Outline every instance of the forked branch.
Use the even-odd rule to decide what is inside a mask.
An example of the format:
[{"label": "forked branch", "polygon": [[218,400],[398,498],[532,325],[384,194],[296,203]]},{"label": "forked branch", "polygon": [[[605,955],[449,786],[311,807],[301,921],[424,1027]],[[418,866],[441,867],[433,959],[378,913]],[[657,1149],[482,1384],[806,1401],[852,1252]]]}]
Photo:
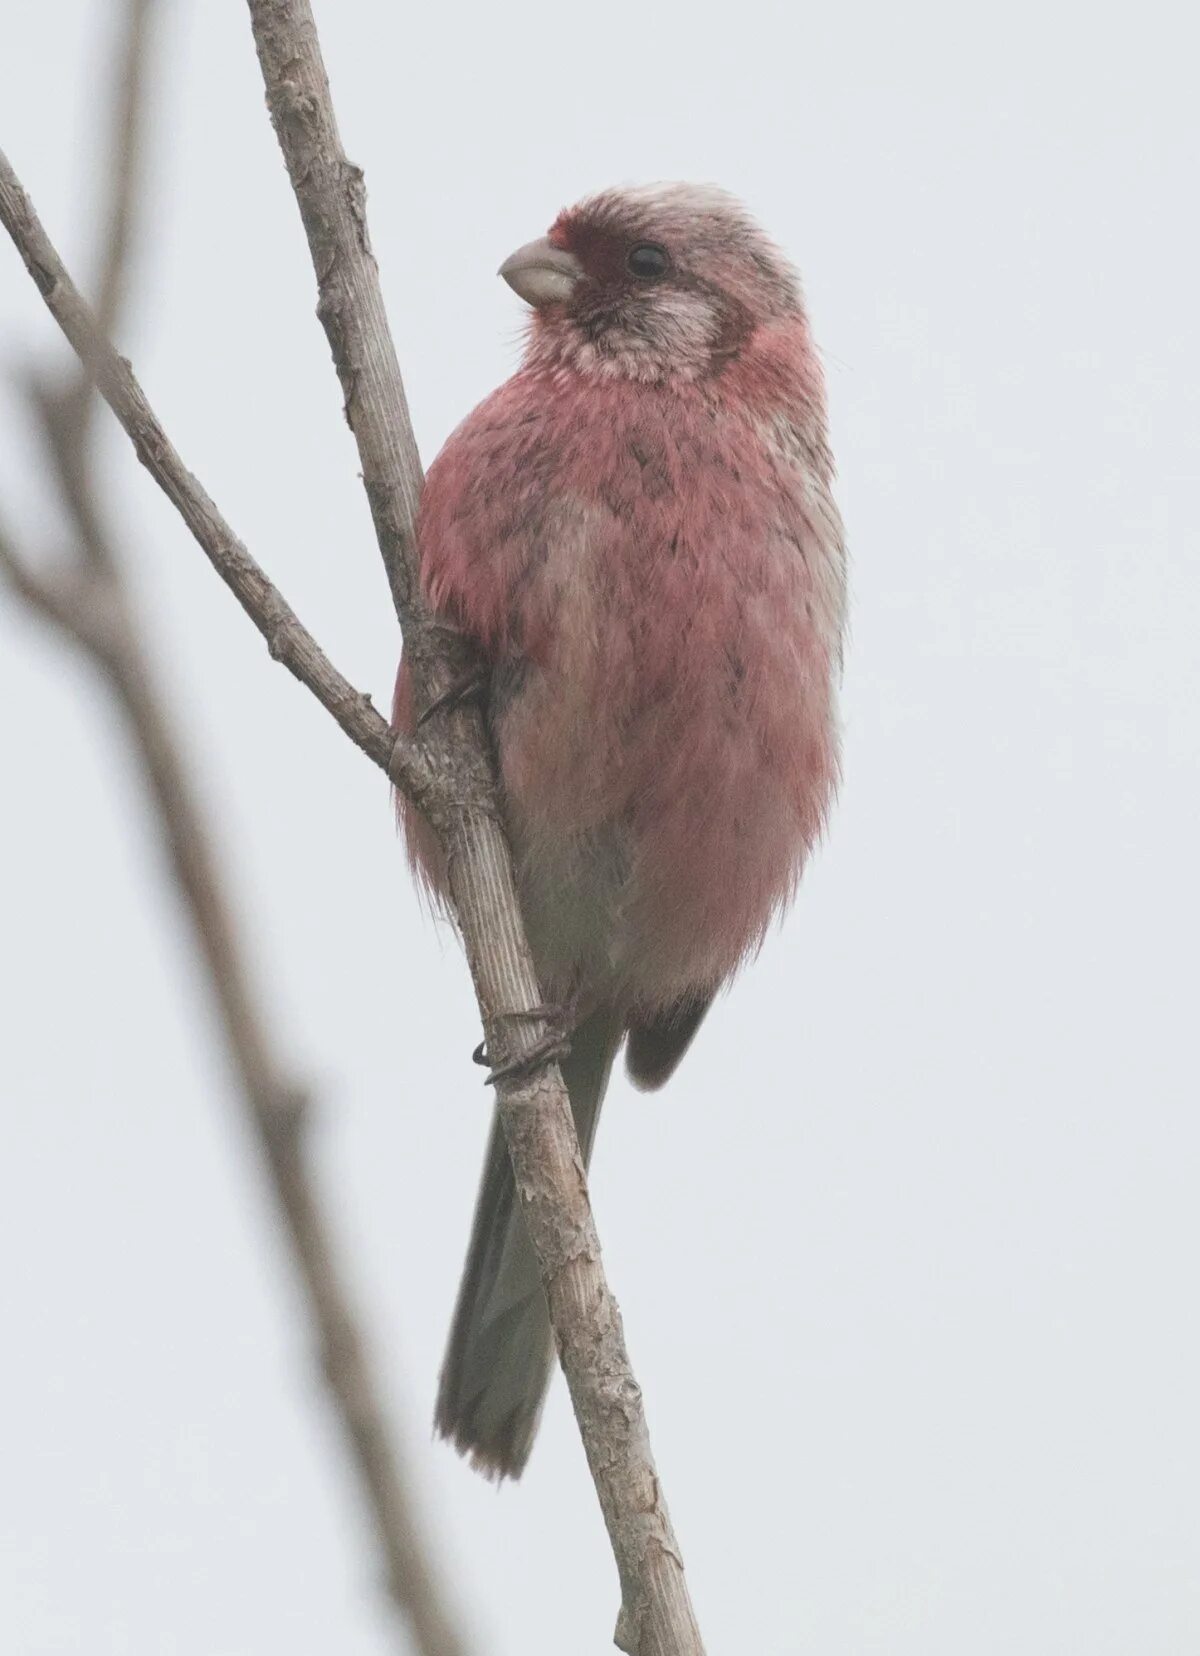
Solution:
[{"label": "forked branch", "polygon": [[[547,1029],[535,1012],[542,1002],[522,924],[482,717],[466,707],[432,721],[420,743],[397,738],[374,708],[338,674],[171,447],[130,369],[102,339],[7,163],[0,156],[0,214],[50,308],[151,471],[277,656],[313,691],[356,743],[418,804],[441,837],[448,857],[455,905],[491,1053],[502,1067],[534,1051]],[[559,1353],[618,1567],[623,1595],[616,1642],[632,1656],[702,1656],[703,1647],[649,1443],[642,1399],[628,1356],[619,1311],[605,1277],[569,1102],[555,1065],[500,1079],[497,1099],[529,1234],[540,1263]],[[305,224],[318,284],[320,314],[334,354],[395,605],[403,623],[418,696],[431,700],[462,672],[461,656],[445,629],[430,625],[419,602],[412,529],[421,479],[403,388],[367,235],[363,181],[342,150],[308,0],[248,0],[271,113]]]}]

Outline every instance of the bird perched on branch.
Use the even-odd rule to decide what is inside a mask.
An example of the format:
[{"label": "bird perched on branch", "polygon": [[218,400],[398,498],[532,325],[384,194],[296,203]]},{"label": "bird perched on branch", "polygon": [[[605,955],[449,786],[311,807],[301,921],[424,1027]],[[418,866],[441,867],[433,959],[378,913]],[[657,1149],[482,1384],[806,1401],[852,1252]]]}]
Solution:
[{"label": "bird perched on branch", "polygon": [[[658,1088],[679,1063],[715,993],[751,954],[790,897],[829,808],[839,771],[836,705],[845,605],[843,530],[833,501],[822,375],[792,266],[732,197],[711,188],[677,184],[605,191],[560,214],[547,236],[517,250],[499,272],[533,311],[521,368],[459,426],[429,471],[419,511],[418,542],[423,587],[433,609],[473,639],[487,665],[487,709],[527,930],[544,995],[571,1011],[570,1048],[562,1066],[585,1159],[615,1056],[623,1041],[633,1083]],[[437,1404],[437,1427],[489,1475],[519,1475],[531,1447],[554,1355],[543,1291],[518,1205],[504,1138],[494,1123]],[[425,824],[403,807],[411,856],[433,893],[445,896],[446,875]],[[412,730],[418,717],[403,664],[394,708],[398,726]]]}]

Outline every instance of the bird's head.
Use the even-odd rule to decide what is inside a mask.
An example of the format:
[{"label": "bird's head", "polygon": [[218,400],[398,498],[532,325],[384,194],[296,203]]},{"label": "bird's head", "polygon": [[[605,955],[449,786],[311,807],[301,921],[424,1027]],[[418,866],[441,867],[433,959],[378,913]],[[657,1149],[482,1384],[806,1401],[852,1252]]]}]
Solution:
[{"label": "bird's head", "polygon": [[758,327],[802,318],[798,281],[793,268],[733,197],[712,187],[681,183],[608,190],[559,213],[547,236],[521,247],[504,262],[499,273],[534,309],[530,348],[533,359],[591,374],[648,382],[706,378],[738,355]]}]

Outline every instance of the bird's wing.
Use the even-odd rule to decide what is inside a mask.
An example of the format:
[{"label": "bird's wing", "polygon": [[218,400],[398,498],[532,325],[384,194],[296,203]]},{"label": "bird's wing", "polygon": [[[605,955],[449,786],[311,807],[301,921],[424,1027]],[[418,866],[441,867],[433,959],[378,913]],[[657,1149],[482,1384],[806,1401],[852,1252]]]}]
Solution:
[{"label": "bird's wing", "polygon": [[665,1011],[648,1018],[630,1021],[626,1053],[626,1068],[631,1079],[640,1090],[656,1090],[667,1081],[688,1049],[711,1003],[712,995],[708,994],[681,1000]]}]

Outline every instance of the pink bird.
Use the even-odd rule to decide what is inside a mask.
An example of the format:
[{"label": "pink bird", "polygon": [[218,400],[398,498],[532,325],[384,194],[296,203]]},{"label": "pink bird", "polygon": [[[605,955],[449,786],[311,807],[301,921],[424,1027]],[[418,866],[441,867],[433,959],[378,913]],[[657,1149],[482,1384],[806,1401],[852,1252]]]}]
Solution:
[{"label": "pink bird", "polygon": [[[487,707],[528,934],[546,999],[571,1010],[571,1046],[562,1066],[585,1159],[620,1044],[635,1085],[656,1089],[673,1073],[710,1004],[789,900],[828,811],[838,778],[837,694],[845,610],[845,559],[827,438],[823,379],[792,266],[733,198],[712,188],[677,184],[605,191],[560,214],[547,234],[507,258],[499,273],[533,310],[521,368],[464,421],[430,469],[420,506],[417,543],[428,601],[476,642],[488,664]],[[440,1386],[436,1426],[490,1476],[519,1475],[531,1449],[554,1353],[539,1272],[521,1219],[503,1136],[494,1124]],[[426,825],[402,807],[412,859],[425,883],[445,902],[446,878]],[[396,690],[395,723],[412,731],[415,712],[403,664]]]}]

